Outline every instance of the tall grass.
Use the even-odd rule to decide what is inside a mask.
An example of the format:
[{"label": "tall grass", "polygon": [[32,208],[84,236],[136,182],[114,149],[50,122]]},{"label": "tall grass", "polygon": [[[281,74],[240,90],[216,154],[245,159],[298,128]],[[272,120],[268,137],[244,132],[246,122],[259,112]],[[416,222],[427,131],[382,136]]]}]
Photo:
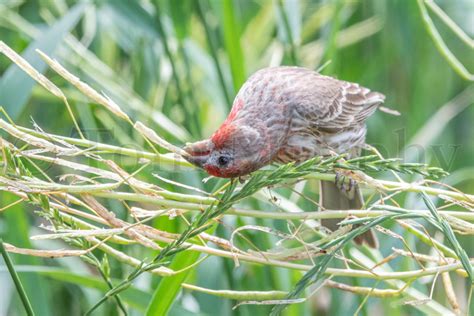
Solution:
[{"label": "tall grass", "polygon": [[[0,60],[0,105],[3,111],[0,127],[2,132],[0,234],[13,265],[0,265],[0,314],[21,314],[25,310],[20,299],[26,296],[36,314],[149,314],[264,315],[284,309],[284,315],[308,315],[316,311],[328,314],[383,313],[469,314],[472,291],[474,181],[472,129],[474,88],[469,81],[473,66],[467,2],[441,3],[378,1],[273,1],[80,1],[0,2],[1,55]],[[244,184],[211,178],[188,165],[177,153],[176,146],[208,136],[225,118],[237,89],[254,70],[280,64],[306,66],[339,78],[358,82],[387,95],[387,106],[403,113],[399,118],[379,112],[370,119],[367,142],[375,147],[362,160],[317,159],[303,165],[274,167],[255,173]],[[365,210],[317,212],[317,180],[333,180],[335,167],[363,184],[367,202]],[[370,227],[376,228],[382,246],[378,251],[356,246],[350,240]],[[317,227],[319,218],[347,218],[341,230],[329,236]],[[19,297],[10,277],[24,289]],[[367,225],[349,231],[349,226],[363,222]]]}]

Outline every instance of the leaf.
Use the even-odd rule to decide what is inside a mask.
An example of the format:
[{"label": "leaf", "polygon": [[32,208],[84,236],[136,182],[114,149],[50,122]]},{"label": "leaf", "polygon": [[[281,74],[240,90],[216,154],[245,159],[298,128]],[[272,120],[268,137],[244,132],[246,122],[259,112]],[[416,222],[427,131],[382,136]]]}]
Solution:
[{"label": "leaf", "polygon": [[[189,269],[173,276],[163,278],[156,289],[151,300],[148,305],[146,314],[147,316],[162,315],[166,315],[181,289],[181,285],[186,279],[192,269]],[[197,261],[199,257],[199,252],[191,251],[185,251],[176,255],[169,267],[173,270],[177,271],[187,267]]]},{"label": "leaf", "polygon": [[[17,273],[22,274],[38,274],[55,280],[93,289],[103,292],[107,292],[109,289],[102,279],[98,277],[80,274],[58,268],[43,266],[35,266],[24,265],[20,266],[16,266]],[[132,286],[126,291],[122,292],[120,296],[127,304],[141,312],[144,312],[144,307],[150,299],[150,295],[146,292]],[[112,280],[113,283],[118,283],[118,280]],[[1,267],[0,272],[2,272]]]},{"label": "leaf", "polygon": [[[4,224],[7,229],[5,232],[3,239],[7,241],[14,241],[14,244],[19,247],[32,248],[29,238],[29,222],[28,218],[24,213],[24,205],[18,204],[10,207],[2,216],[5,219]],[[22,277],[22,283],[31,303],[35,308],[36,315],[51,315],[51,307],[43,302],[50,302],[50,284],[44,281],[40,276],[33,274]],[[11,257],[17,266],[22,264],[33,265],[37,265],[41,263],[40,258],[12,254]],[[17,200],[17,197],[6,192],[2,192],[0,196],[2,203],[8,204]]]},{"label": "leaf", "polygon": [[[73,8],[58,21],[50,27],[32,43],[28,47],[23,53],[23,57],[27,60],[40,72],[45,72],[46,66],[34,49],[40,49],[49,54],[53,53],[69,30],[76,25],[84,10],[85,4],[78,4]],[[9,114],[13,119],[17,119],[24,109],[31,94],[35,81],[15,65],[11,65],[5,72],[0,81],[0,105],[4,107]],[[30,293],[30,299],[38,315],[51,315],[51,310],[49,305],[44,302],[48,302],[49,284],[44,282],[41,278],[36,275],[30,275],[22,279],[26,292]],[[10,239],[15,241],[17,245],[29,247],[30,245],[28,238],[28,220],[21,207],[14,207],[7,215],[5,213],[6,227],[16,227],[8,231],[6,238]],[[18,257],[17,262],[29,264],[36,264],[40,262],[37,258],[22,257]],[[9,198],[6,194],[2,194],[2,201],[5,202]]]},{"label": "leaf", "polygon": [[136,1],[111,1],[109,0],[100,7],[98,12],[101,24],[120,46],[124,50],[132,52],[136,47],[137,43],[144,40],[151,42],[156,41],[159,37],[156,24],[152,16]]},{"label": "leaf", "polygon": [[193,5],[196,5],[195,0],[187,0],[175,1],[169,0],[170,15],[173,21],[173,24],[177,38],[181,41],[185,39],[186,36],[189,32],[190,21],[193,19],[191,15],[193,10]]},{"label": "leaf", "polygon": [[21,281],[9,256],[3,245],[3,241],[0,237],[0,252],[4,260],[8,270],[13,280],[24,307],[28,315],[34,315],[34,312],[30,302],[22,284]]},{"label": "leaf", "polygon": [[[22,55],[31,65],[41,73],[45,72],[47,65],[34,50],[39,49],[48,55],[52,55],[63,39],[77,23],[82,15],[86,6],[83,2],[75,6],[66,14],[33,42],[28,47]],[[35,83],[33,79],[25,73],[16,65],[11,65],[6,71],[0,80],[0,106],[3,106],[11,118],[15,120],[19,117],[25,107],[30,96]]]},{"label": "leaf", "polygon": [[246,78],[244,59],[240,41],[240,32],[236,18],[235,6],[233,0],[224,0],[222,3],[222,17],[223,21],[224,37],[226,49],[229,59],[233,80],[234,90],[237,92],[244,82]]},{"label": "leaf", "polygon": [[439,33],[437,29],[427,11],[424,0],[417,0],[417,1],[422,19],[425,28],[439,52],[454,71],[461,77],[465,80],[470,81],[474,81],[474,74],[470,73],[466,68],[452,52]]},{"label": "leaf", "polygon": [[469,257],[466,252],[457,239],[451,227],[448,223],[438,212],[437,208],[425,192],[422,192],[422,197],[425,204],[428,208],[433,216],[435,221],[440,225],[437,228],[441,230],[445,236],[452,246],[468,275],[471,284],[474,283],[474,272]]},{"label": "leaf", "polygon": [[284,3],[284,9],[287,13],[290,30],[292,33],[292,37],[294,44],[299,44],[301,35],[301,17],[302,19],[301,12],[301,4],[299,0],[286,0]]}]

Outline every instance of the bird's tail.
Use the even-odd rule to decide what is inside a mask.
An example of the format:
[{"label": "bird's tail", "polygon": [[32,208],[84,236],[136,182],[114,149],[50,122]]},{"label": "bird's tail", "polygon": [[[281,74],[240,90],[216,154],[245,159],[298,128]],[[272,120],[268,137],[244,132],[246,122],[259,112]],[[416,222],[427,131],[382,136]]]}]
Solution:
[{"label": "bird's tail", "polygon": [[[321,210],[338,210],[361,209],[363,206],[363,197],[357,184],[355,184],[353,198],[350,198],[340,190],[334,182],[330,181],[320,181],[320,200]],[[366,243],[369,247],[378,248],[378,240],[371,229],[363,234],[356,237],[354,240],[357,244],[361,244]],[[336,231],[339,227],[338,223],[342,220],[339,219],[324,219],[320,221],[322,225],[332,231]]]}]

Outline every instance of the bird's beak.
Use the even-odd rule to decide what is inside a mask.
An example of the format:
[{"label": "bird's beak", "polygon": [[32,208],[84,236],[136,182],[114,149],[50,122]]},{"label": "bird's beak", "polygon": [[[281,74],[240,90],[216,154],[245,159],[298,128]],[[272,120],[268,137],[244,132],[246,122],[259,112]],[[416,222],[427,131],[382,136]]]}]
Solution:
[{"label": "bird's beak", "polygon": [[207,161],[210,155],[213,146],[211,140],[205,140],[194,143],[188,144],[182,149],[189,155],[183,156],[186,160],[195,165],[202,168]]},{"label": "bird's beak", "polygon": [[198,167],[203,168],[205,163],[206,163],[209,157],[209,155],[204,155],[206,156],[192,156],[186,157],[186,161],[187,160],[194,165]]}]

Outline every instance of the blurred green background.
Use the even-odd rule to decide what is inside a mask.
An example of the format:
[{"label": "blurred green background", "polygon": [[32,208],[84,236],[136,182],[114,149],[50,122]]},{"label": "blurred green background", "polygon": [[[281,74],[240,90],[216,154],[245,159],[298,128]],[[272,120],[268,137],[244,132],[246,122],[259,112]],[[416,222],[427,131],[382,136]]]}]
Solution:
[{"label": "blurred green background", "polygon": [[[281,0],[184,0],[134,1],[0,0],[0,39],[21,54],[62,88],[68,97],[87,137],[97,141],[135,148],[146,146],[136,132],[96,105],[91,103],[52,72],[48,72],[45,65],[33,51],[38,48],[60,60],[69,70],[98,90],[106,93],[134,119],[144,121],[170,142],[179,145],[209,136],[225,119],[237,91],[248,76],[258,69],[272,65],[297,65],[322,70],[323,74],[358,83],[387,95],[386,106],[401,112],[398,117],[378,112],[369,121],[367,142],[376,146],[385,157],[401,157],[408,161],[420,161],[444,168],[452,174],[444,181],[466,192],[474,192],[474,130],[473,85],[456,74],[436,49],[423,24],[416,1],[401,0],[331,1]],[[39,315],[80,315],[99,299],[105,288],[93,269],[79,259],[42,260],[24,256],[12,256],[32,302]],[[32,119],[47,132],[76,137],[70,117],[62,103],[12,66],[9,60],[0,56],[0,104],[17,124],[32,127]],[[187,281],[204,287],[243,290],[289,289],[302,276],[298,273],[247,265],[234,270],[232,261],[210,258],[189,274]],[[174,299],[170,315],[233,315],[268,314],[269,307],[247,306],[231,311],[232,301],[184,291]],[[28,236],[42,232],[38,227],[41,222],[31,210],[20,205],[0,214],[0,237],[18,246],[33,247]],[[326,294],[325,304],[307,303],[287,309],[287,315],[331,314],[345,315],[354,313],[361,301],[360,297],[330,289]],[[469,0],[436,2],[471,37],[474,33],[474,2]],[[160,279],[143,276],[124,296],[136,315],[142,314]],[[10,279],[0,261],[0,315],[22,315],[23,310]],[[474,70],[474,51],[468,47],[431,13],[434,21],[446,43],[467,69]],[[393,300],[370,299],[360,314],[415,315],[420,312],[409,306],[392,306]],[[203,186],[200,171],[164,170],[157,164],[150,170],[196,186]],[[111,260],[113,276],[119,279],[130,270]],[[175,222],[161,220],[154,224],[169,231],[179,230]],[[114,315],[118,311],[111,300],[97,314]],[[404,207],[418,207],[420,202],[415,196],[407,195]],[[472,241],[465,237],[462,242],[472,257],[474,251]],[[14,200],[12,196],[2,193],[0,207]],[[125,211],[121,205],[115,205],[118,214],[125,217]],[[223,228],[216,232],[227,237],[230,231]],[[203,187],[210,190],[217,184],[215,180]],[[137,161],[122,161],[132,169]],[[51,242],[50,248],[62,247],[59,242]],[[424,284],[419,284],[420,290],[429,291]],[[240,225],[248,220],[235,219]],[[257,241],[264,245],[271,239]],[[141,256],[138,247],[133,255]]]}]

